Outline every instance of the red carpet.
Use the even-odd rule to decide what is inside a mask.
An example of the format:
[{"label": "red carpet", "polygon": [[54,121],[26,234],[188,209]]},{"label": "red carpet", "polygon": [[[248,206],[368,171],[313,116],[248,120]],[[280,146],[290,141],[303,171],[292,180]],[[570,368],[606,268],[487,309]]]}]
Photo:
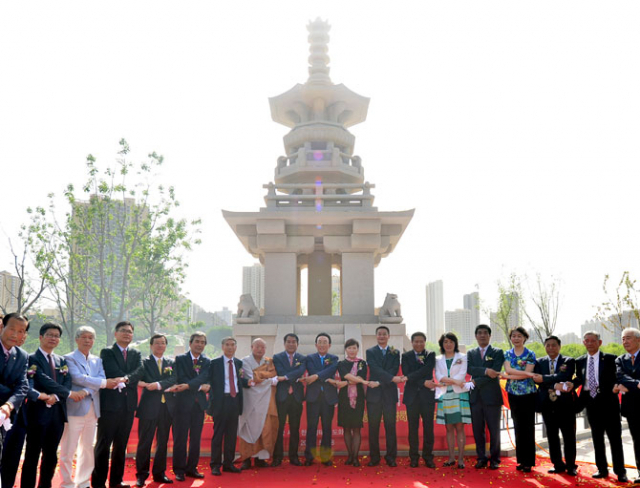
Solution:
[{"label": "red carpet", "polygon": [[[344,465],[345,457],[337,457],[335,467],[328,467],[318,464],[308,467],[293,467],[286,461],[278,468],[253,468],[240,474],[224,473],[219,477],[212,476],[208,465],[209,459],[203,457],[199,469],[206,476],[204,480],[194,480],[189,478],[184,482],[176,482],[171,485],[162,485],[162,488],[252,488],[312,487],[317,488],[352,487],[421,488],[440,487],[452,488],[463,487],[511,488],[526,487],[537,488],[542,487],[551,488],[624,486],[617,483],[617,479],[613,473],[607,481],[593,480],[590,476],[595,470],[594,465],[580,464],[578,476],[575,478],[564,475],[548,475],[547,470],[552,467],[548,459],[537,457],[538,466],[529,474],[523,474],[515,469],[515,458],[504,459],[500,470],[493,471],[488,469],[477,470],[473,468],[475,457],[464,458],[467,466],[464,470],[440,467],[447,457],[436,457],[437,470],[428,469],[421,464],[419,468],[410,468],[408,457],[399,458],[397,468],[390,468],[383,464],[379,467],[371,468],[364,466],[357,468]],[[135,487],[135,466],[132,458],[128,458],[124,482]],[[146,488],[157,488],[161,485],[148,480]],[[57,472],[54,481],[54,488],[59,486],[60,478]],[[627,473],[632,479],[636,474],[634,469]],[[169,477],[173,478],[173,472],[168,472]],[[368,461],[365,456],[364,465]],[[19,479],[15,484],[19,487]]]}]

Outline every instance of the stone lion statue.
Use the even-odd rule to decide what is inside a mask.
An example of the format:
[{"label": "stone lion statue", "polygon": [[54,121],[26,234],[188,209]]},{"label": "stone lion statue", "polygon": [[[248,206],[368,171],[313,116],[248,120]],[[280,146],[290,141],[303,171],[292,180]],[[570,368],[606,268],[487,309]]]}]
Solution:
[{"label": "stone lion statue", "polygon": [[237,315],[236,322],[245,324],[258,323],[260,318],[260,314],[259,310],[255,304],[253,299],[250,294],[242,294],[240,298],[238,305]]},{"label": "stone lion statue", "polygon": [[379,319],[380,323],[402,323],[401,306],[398,300],[396,294],[387,293],[385,300],[382,306],[379,311]]}]

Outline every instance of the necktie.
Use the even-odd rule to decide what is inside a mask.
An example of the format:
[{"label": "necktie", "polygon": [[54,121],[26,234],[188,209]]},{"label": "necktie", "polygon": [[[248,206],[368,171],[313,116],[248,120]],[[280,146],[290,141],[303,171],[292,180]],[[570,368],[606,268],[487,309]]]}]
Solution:
[{"label": "necktie", "polygon": [[590,397],[595,398],[597,391],[597,381],[596,383],[594,360],[593,356],[590,356],[589,361],[588,372],[589,378],[588,385],[589,383]]},{"label": "necktie", "polygon": [[[549,399],[553,402],[557,400],[557,395],[553,389],[554,388],[550,388],[548,391]],[[555,360],[550,360],[550,374],[553,375],[555,374]]]},{"label": "necktie", "polygon": [[193,361],[194,371],[195,371],[197,375],[199,371],[196,368],[198,360],[194,358]]},{"label": "necktie", "polygon": [[52,358],[51,354],[48,354],[48,358],[49,364],[51,371],[52,375],[52,379],[55,381],[57,381],[57,377],[56,372],[55,365]]},{"label": "necktie", "polygon": [[384,357],[385,357],[387,353],[387,348],[386,348],[382,349],[383,358]]},{"label": "necktie", "polygon": [[633,355],[632,354],[631,359],[632,366],[634,366],[635,362],[635,357],[637,356]]},{"label": "necktie", "polygon": [[127,360],[127,349],[124,349],[123,352],[123,356],[125,364],[126,364]]},{"label": "necktie", "polygon": [[551,375],[555,374],[555,360],[551,360],[550,363],[550,373]]},{"label": "necktie", "polygon": [[234,375],[234,371],[233,360],[229,360],[228,363],[229,378],[230,396],[234,398],[235,398],[237,393],[236,390]]},{"label": "necktie", "polygon": [[[293,356],[292,354],[289,358],[290,366],[293,367]],[[290,384],[288,391],[288,392],[290,395],[293,391],[293,389],[291,385]]]},{"label": "necktie", "polygon": [[485,348],[481,348],[481,359],[484,360],[485,352]]},{"label": "necktie", "polygon": [[[158,359],[157,361],[158,369],[161,376],[162,374],[162,359]],[[165,399],[164,394],[162,394],[161,399],[161,403],[165,403]]]}]

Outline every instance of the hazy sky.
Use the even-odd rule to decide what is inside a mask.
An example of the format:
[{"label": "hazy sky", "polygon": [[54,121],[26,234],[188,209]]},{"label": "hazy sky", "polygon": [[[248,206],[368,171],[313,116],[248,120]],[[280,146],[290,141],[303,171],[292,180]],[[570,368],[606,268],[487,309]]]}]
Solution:
[{"label": "hazy sky", "polygon": [[162,180],[175,186],[184,216],[203,218],[203,244],[192,254],[186,290],[195,302],[211,310],[236,306],[241,290],[241,266],[254,263],[223,219],[220,210],[255,211],[264,205],[262,184],[272,181],[277,157],[283,153],[282,138],[289,129],[271,122],[268,99],[307,79],[307,22],[319,16],[331,23],[331,79],[371,99],[367,122],[352,128],[367,180],[375,184],[376,206],[382,211],[417,209],[414,218],[396,249],[376,270],[376,304],[380,306],[387,291],[398,294],[409,330],[425,327],[425,283],[443,279],[446,309],[462,307],[462,295],[477,286],[488,307],[496,301],[496,280],[513,272],[562,277],[561,331],[576,330],[603,298],[601,287],[605,272],[617,277],[626,269],[639,277],[637,216],[640,149],[640,4],[636,1],[604,2],[473,2],[292,1],[90,2],[3,2],[0,6],[0,156],[2,195],[0,211],[0,268],[11,268],[6,236],[14,236],[26,218],[25,207],[45,204],[47,192],[60,194],[67,183],[83,183],[85,155],[92,153],[103,166],[113,161],[120,137],[128,139],[137,161],[153,150],[166,156]]}]

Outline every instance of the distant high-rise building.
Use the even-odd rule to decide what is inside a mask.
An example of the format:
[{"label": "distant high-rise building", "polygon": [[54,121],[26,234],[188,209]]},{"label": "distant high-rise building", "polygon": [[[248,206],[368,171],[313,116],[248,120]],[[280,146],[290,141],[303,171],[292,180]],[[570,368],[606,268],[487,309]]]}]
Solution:
[{"label": "distant high-rise building", "polygon": [[226,307],[222,307],[224,308],[220,311],[213,312],[222,319],[226,325],[231,326],[232,324],[232,312]]},{"label": "distant high-rise building", "polygon": [[463,300],[463,308],[471,311],[470,325],[473,330],[476,326],[480,324],[480,313],[479,292],[474,292],[469,294],[464,295]]},{"label": "distant high-rise building", "polygon": [[[581,337],[588,331],[594,331],[599,333],[603,344],[614,343],[621,344],[621,330],[618,319],[611,319],[604,324],[599,320],[595,320],[585,321],[581,326]],[[635,317],[633,317],[633,321],[628,325],[623,319],[623,327],[637,327],[637,321],[635,321]]]},{"label": "distant high-rise building", "polygon": [[445,328],[447,332],[454,332],[458,338],[460,344],[465,345],[471,345],[475,339],[473,334],[473,330],[471,323],[472,311],[467,309],[457,309],[457,310],[445,312]]},{"label": "distant high-rise building", "polygon": [[426,303],[427,325],[427,340],[430,342],[437,342],[440,337],[444,332],[445,328],[444,317],[443,283],[443,281],[440,280],[430,283],[426,287]]},{"label": "distant high-rise building", "polygon": [[567,332],[569,333],[562,334],[558,336],[562,342],[562,345],[574,344],[578,344],[582,343],[582,339],[574,332]]},{"label": "distant high-rise building", "polygon": [[262,315],[264,308],[265,278],[264,267],[260,264],[255,263],[253,266],[243,267],[242,294],[251,294],[255,304],[260,310]]},{"label": "distant high-rise building", "polygon": [[1,309],[8,313],[16,312],[18,307],[18,296],[20,284],[20,280],[17,276],[13,276],[9,271],[2,271],[0,274],[0,303]]}]

